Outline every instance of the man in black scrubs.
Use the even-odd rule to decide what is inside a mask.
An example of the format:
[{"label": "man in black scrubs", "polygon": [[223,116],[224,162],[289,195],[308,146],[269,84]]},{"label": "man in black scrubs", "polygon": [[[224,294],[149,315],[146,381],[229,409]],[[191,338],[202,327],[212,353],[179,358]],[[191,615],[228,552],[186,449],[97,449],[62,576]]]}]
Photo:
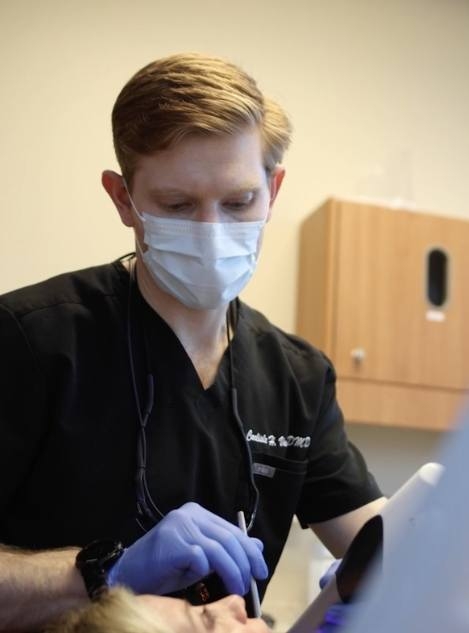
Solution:
[{"label": "man in black scrubs", "polygon": [[[139,71],[120,92],[113,110],[114,143],[122,174],[106,170],[101,179],[124,224],[135,232],[136,252],[113,263],[66,274],[0,297],[0,468],[2,484],[0,498],[0,629],[31,630],[110,586],[124,584],[138,593],[176,594],[195,602],[214,599],[225,593],[247,593],[253,575],[262,595],[275,569],[295,513],[303,527],[310,526],[335,556],[341,556],[362,524],[380,509],[383,499],[359,452],[347,440],[335,394],[333,367],[320,351],[271,325],[266,318],[236,298],[255,270],[263,231],[284,176],[281,160],[289,141],[290,127],[284,111],[261,94],[254,81],[239,68],[220,59],[190,54],[160,59]],[[238,525],[241,510],[249,527],[246,535]]]}]

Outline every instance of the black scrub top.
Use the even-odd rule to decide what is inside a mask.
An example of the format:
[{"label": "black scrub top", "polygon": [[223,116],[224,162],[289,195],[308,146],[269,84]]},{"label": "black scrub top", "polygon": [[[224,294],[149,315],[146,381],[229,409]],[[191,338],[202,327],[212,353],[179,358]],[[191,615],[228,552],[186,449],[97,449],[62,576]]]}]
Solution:
[{"label": "black scrub top", "polygon": [[[154,405],[147,427],[147,478],[152,499],[163,514],[192,500],[236,524],[236,511],[250,502],[243,436],[235,423],[230,402],[230,357],[226,351],[212,387],[204,389],[187,354],[169,326],[146,304],[121,261],[109,264],[67,274],[0,296],[0,542],[33,549],[83,545],[96,538],[121,538],[127,545],[143,534],[136,522],[135,470],[138,421],[137,405],[146,403],[147,373],[151,373],[155,384]],[[262,540],[271,579],[295,513],[303,527],[348,512],[382,495],[358,450],[346,440],[342,416],[335,398],[335,373],[327,357],[307,343],[274,327],[259,313],[237,301],[237,325],[231,345],[234,378],[245,437],[251,449],[254,477],[260,496],[256,519],[250,534]],[[131,357],[137,394],[132,385]],[[268,581],[259,586],[262,595]]]}]

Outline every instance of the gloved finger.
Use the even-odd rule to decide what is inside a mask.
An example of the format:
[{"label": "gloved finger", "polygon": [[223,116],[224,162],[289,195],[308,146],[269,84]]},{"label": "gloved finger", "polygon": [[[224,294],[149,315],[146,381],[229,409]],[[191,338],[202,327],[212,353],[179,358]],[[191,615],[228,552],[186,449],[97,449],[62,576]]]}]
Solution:
[{"label": "gloved finger", "polygon": [[264,543],[259,539],[255,537],[250,537],[252,542],[256,545],[261,552],[263,552],[264,548]]},{"label": "gloved finger", "polygon": [[159,567],[158,572],[155,577],[147,571],[138,575],[131,587],[136,593],[152,593],[158,595],[163,595],[186,588],[210,573],[210,565],[202,549],[194,544],[194,546],[185,548],[185,552],[173,557],[171,566],[165,570]]},{"label": "gloved finger", "polygon": [[233,558],[221,543],[216,540],[201,536],[199,543],[203,550],[209,562],[211,570],[217,573],[222,580],[228,592],[233,594],[244,595],[247,591],[249,587],[250,574],[243,575],[240,565],[240,561]]},{"label": "gloved finger", "polygon": [[335,559],[332,563],[323,574],[319,580],[320,589],[323,589],[329,582],[336,572],[341,563],[342,559]]},{"label": "gloved finger", "polygon": [[353,607],[351,604],[337,603],[328,608],[320,627],[313,633],[332,633],[338,631],[342,631],[349,620],[351,615],[353,612]]},{"label": "gloved finger", "polygon": [[268,570],[262,552],[259,547],[259,541],[248,536],[242,530],[226,521],[222,520],[223,523],[217,522],[213,524],[204,524],[199,527],[200,532],[205,536],[221,544],[230,555],[236,562],[242,571],[243,578],[249,584],[251,575],[257,579],[265,579],[268,575]]},{"label": "gloved finger", "polygon": [[213,517],[213,521],[207,521],[197,522],[197,526],[204,535],[222,542],[224,537],[227,538],[227,533],[233,535],[241,545],[249,558],[254,577],[262,579],[268,576],[268,571],[263,556],[258,555],[263,551],[263,543],[258,539],[251,537],[244,532],[237,526],[214,514],[202,508],[204,513]]},{"label": "gloved finger", "polygon": [[268,568],[263,555],[263,551],[264,547],[262,542],[255,538],[248,537],[248,541],[244,545],[244,551],[245,551],[249,561],[251,571],[251,575],[258,580],[265,580],[268,576]]},{"label": "gloved finger", "polygon": [[[252,576],[251,562],[248,554],[241,543],[236,536],[226,531],[216,542],[221,545],[234,562],[238,568],[243,582],[243,591],[240,595],[244,595],[249,589]],[[258,555],[262,556],[262,554],[257,549]]]},{"label": "gloved finger", "polygon": [[180,570],[181,578],[181,585],[178,589],[188,586],[206,576],[212,571],[210,563],[203,549],[200,545],[193,545],[188,548],[180,560],[175,560],[175,567]]}]

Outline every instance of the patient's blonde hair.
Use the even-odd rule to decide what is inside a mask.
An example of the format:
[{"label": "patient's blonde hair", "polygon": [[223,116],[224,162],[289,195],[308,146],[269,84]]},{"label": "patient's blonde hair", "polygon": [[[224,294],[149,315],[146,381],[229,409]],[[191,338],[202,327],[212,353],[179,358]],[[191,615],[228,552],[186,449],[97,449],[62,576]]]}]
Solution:
[{"label": "patient's blonde hair", "polygon": [[135,599],[134,595],[126,589],[116,588],[102,595],[99,600],[90,604],[83,608],[71,611],[64,616],[52,626],[44,633],[171,633],[167,626],[158,621],[158,617],[143,604]]}]

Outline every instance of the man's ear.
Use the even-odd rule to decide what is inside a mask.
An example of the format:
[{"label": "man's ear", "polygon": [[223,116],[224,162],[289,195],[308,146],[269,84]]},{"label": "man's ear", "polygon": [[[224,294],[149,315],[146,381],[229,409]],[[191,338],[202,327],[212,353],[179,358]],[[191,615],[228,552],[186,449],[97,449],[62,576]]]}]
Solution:
[{"label": "man's ear", "polygon": [[279,191],[285,175],[285,169],[281,166],[276,166],[272,174],[270,181],[270,206],[272,206]]},{"label": "man's ear", "polygon": [[268,212],[267,221],[271,217],[273,205],[279,191],[285,175],[285,169],[280,166],[276,166],[272,173],[270,177],[270,184],[269,182],[270,190],[269,213]]},{"label": "man's ear", "polygon": [[119,213],[122,223],[126,226],[131,227],[135,227],[134,215],[130,201],[128,192],[125,186],[123,177],[112,170],[103,170],[101,181],[104,188],[110,197]]}]

